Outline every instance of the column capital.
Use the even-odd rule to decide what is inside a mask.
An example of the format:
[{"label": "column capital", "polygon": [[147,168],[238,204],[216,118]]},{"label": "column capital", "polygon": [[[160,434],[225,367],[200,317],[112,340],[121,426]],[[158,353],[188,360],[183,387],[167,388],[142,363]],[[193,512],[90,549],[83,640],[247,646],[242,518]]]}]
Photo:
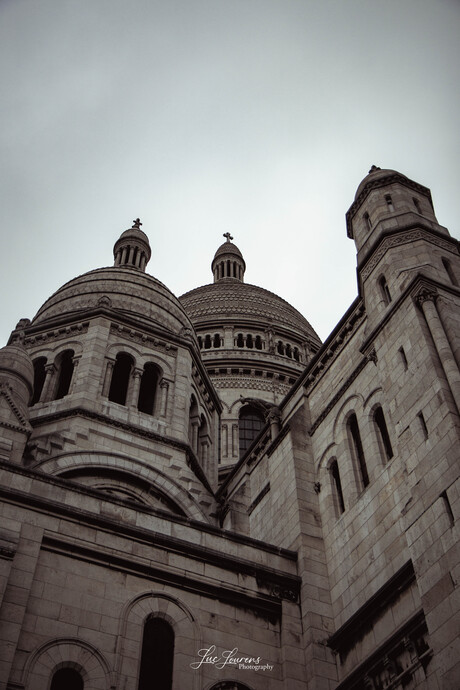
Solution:
[{"label": "column capital", "polygon": [[422,286],[419,290],[414,297],[416,303],[420,308],[426,302],[430,301],[435,303],[438,297],[438,292],[435,288],[427,286]]}]

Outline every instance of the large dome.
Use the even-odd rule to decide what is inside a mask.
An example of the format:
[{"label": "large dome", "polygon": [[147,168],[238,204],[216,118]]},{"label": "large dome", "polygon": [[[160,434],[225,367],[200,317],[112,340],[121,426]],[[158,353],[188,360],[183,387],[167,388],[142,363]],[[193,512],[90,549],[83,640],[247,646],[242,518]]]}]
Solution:
[{"label": "large dome", "polygon": [[143,323],[159,326],[177,335],[193,328],[179,301],[162,282],[136,268],[114,266],[90,271],[66,283],[51,296],[38,311],[32,323],[36,324],[57,319],[64,315],[68,318],[72,313],[80,319],[85,311],[101,307],[110,308]]},{"label": "large dome", "polygon": [[213,322],[217,320],[230,321],[239,325],[256,323],[266,328],[272,325],[291,330],[303,338],[312,340],[319,345],[320,339],[310,324],[298,311],[282,298],[264,288],[241,282],[235,279],[227,278],[212,284],[202,286],[186,293],[179,298],[182,304],[195,327],[201,326],[208,322]]}]

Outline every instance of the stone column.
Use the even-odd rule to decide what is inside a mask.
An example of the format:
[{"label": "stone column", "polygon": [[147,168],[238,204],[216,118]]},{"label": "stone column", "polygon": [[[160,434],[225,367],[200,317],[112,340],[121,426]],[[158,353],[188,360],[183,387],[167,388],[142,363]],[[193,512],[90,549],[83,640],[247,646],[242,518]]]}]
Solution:
[{"label": "stone column", "polygon": [[160,384],[160,389],[161,393],[160,398],[160,417],[166,417],[167,407],[168,402],[169,382],[163,379]]},{"label": "stone column", "polygon": [[130,382],[128,387],[126,405],[129,407],[137,407],[142,374],[142,370],[134,368],[131,373]]},{"label": "stone column", "polygon": [[198,454],[198,436],[199,424],[199,420],[200,419],[196,418],[191,420],[191,426],[192,434],[191,443],[192,449],[197,456]]},{"label": "stone column", "polygon": [[460,411],[460,373],[444,328],[436,307],[437,291],[431,288],[423,287],[416,296],[415,300],[422,310],[432,337],[442,366],[453,397],[458,410]]},{"label": "stone column", "polygon": [[109,360],[107,363],[103,384],[102,391],[102,396],[107,398],[109,394],[110,387],[112,376],[113,368],[115,363],[113,360]]},{"label": "stone column", "polygon": [[69,388],[68,394],[70,395],[73,391],[75,386],[75,382],[77,374],[77,370],[80,359],[80,355],[78,356],[74,356],[72,360],[73,366],[72,376]]},{"label": "stone column", "polygon": [[52,387],[54,381],[56,370],[54,363],[45,365],[45,379],[42,391],[39,402],[46,402],[51,399],[51,395]]}]

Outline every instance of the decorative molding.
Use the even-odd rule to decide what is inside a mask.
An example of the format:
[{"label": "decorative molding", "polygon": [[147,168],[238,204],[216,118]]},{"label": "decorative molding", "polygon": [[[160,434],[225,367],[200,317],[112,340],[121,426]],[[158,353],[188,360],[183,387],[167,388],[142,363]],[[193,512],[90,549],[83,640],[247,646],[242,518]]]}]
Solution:
[{"label": "decorative molding", "polygon": [[439,294],[436,288],[424,284],[414,296],[414,301],[420,308],[425,302],[430,301],[434,303],[437,301]]},{"label": "decorative molding", "polygon": [[396,247],[413,242],[420,239],[427,241],[447,251],[457,253],[455,243],[433,234],[433,230],[418,227],[417,229],[393,230],[382,237],[377,249],[358,267],[358,271],[363,280],[366,280],[387,251],[391,248]]},{"label": "decorative molding", "polygon": [[129,337],[130,340],[138,344],[143,345],[163,351],[174,357],[177,357],[178,347],[156,337],[147,334],[134,328],[127,327],[119,323],[111,322],[110,329],[112,333],[116,332],[124,337]]},{"label": "decorative molding", "polygon": [[[89,321],[85,321],[58,328],[29,336],[24,339],[25,346],[32,347],[46,344],[47,342],[61,340],[76,335],[83,335],[87,333],[89,325]],[[15,332],[12,336],[12,342],[15,342],[16,338]]]},{"label": "decorative molding", "polygon": [[274,391],[286,392],[290,390],[292,384],[281,382],[277,378],[270,379],[248,375],[247,377],[230,376],[224,378],[212,376],[212,380],[216,389],[233,388],[240,388],[245,389],[249,388],[253,389],[273,392]]}]

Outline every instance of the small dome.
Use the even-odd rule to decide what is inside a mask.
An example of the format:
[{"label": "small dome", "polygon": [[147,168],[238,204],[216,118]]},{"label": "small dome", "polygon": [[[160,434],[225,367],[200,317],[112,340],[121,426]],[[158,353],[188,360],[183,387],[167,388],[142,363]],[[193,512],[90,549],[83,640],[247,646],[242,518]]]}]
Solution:
[{"label": "small dome", "polygon": [[132,267],[126,266],[114,266],[90,271],[68,282],[55,292],[41,307],[31,323],[36,324],[63,318],[68,319],[70,314],[78,318],[84,318],[84,312],[103,307],[108,308],[127,316],[141,324],[159,326],[176,335],[182,334],[185,330],[194,332],[191,323],[179,301],[165,285],[153,277]]},{"label": "small dome", "polygon": [[244,274],[246,269],[246,265],[241,252],[237,246],[231,242],[232,236],[228,233],[223,234],[228,240],[217,249],[211,265],[215,283],[223,279],[235,279],[242,282],[244,281]]},{"label": "small dome", "polygon": [[213,261],[219,257],[225,254],[230,254],[235,255],[240,258],[244,261],[242,253],[236,245],[229,241],[227,241],[220,246],[215,253]]},{"label": "small dome", "polygon": [[128,268],[136,268],[143,272],[151,256],[151,250],[148,237],[140,228],[141,222],[139,218],[133,221],[133,226],[123,232],[115,243],[113,251],[115,262],[115,266],[120,266]]},{"label": "small dome", "polygon": [[367,186],[376,186],[377,183],[379,186],[383,184],[388,180],[388,184],[397,178],[399,181],[408,180],[406,176],[392,169],[382,169],[374,165],[373,165],[369,171],[368,175],[362,180],[357,189],[355,196],[355,200],[357,199]]},{"label": "small dome", "polygon": [[0,349],[0,378],[4,380],[18,378],[25,383],[30,395],[32,395],[34,378],[34,367],[29,355],[22,344],[18,343],[13,343]]}]

